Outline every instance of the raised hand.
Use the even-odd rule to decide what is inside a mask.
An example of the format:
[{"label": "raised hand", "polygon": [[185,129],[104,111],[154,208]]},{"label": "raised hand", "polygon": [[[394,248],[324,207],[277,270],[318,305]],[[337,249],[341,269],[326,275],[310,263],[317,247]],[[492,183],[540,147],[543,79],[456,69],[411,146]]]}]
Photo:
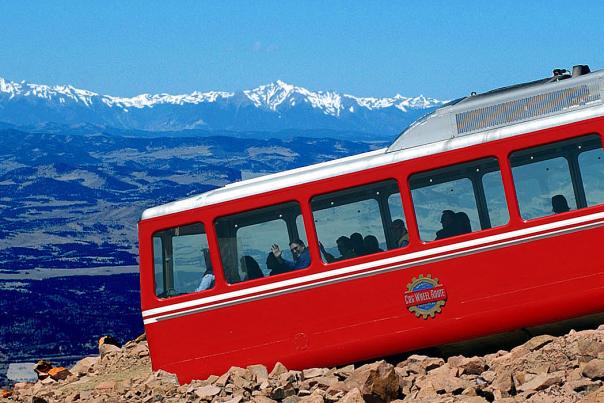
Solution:
[{"label": "raised hand", "polygon": [[276,258],[280,258],[282,253],[282,252],[277,244],[273,244],[271,248],[271,251]]}]

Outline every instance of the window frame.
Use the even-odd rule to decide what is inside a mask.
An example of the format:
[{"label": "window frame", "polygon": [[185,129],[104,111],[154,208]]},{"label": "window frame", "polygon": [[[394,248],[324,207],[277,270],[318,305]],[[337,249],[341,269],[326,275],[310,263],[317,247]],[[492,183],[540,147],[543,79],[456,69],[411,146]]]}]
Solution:
[{"label": "window frame", "polygon": [[[457,239],[461,237],[475,236],[480,237],[485,231],[498,231],[507,227],[513,223],[513,212],[510,206],[510,193],[506,181],[506,171],[510,169],[505,160],[502,164],[502,159],[499,155],[493,154],[483,154],[477,153],[476,157],[464,158],[452,163],[442,164],[433,164],[429,168],[411,171],[406,176],[406,185],[413,215],[413,222],[418,240],[423,245],[428,245],[432,246],[435,242],[448,242],[452,239]],[[471,183],[480,228],[471,232],[450,236],[442,239],[424,240],[421,236],[419,222],[413,198],[413,193],[412,178],[417,175],[427,175],[434,171],[439,171],[437,177],[441,179],[450,179],[445,181],[441,180],[434,183],[434,185],[441,184],[462,179],[469,179]],[[502,195],[506,205],[508,215],[507,220],[504,224],[493,227],[490,218],[486,194],[484,187],[484,176],[494,172],[499,172],[501,181]],[[498,170],[483,171],[478,175],[474,175],[474,179],[468,175],[461,174],[447,177],[460,166],[467,165],[466,170],[470,170],[475,163],[490,160],[496,163]],[[477,196],[477,189],[481,195],[480,200]],[[428,187],[429,185],[421,187]]]},{"label": "window frame", "polygon": [[[216,267],[212,251],[211,238],[208,227],[203,220],[197,219],[183,223],[176,223],[170,226],[162,227],[152,232],[150,236],[152,267],[152,295],[157,299],[161,301],[170,301],[181,298],[202,293],[214,292],[219,286],[219,280],[222,276],[216,276]],[[211,265],[211,269],[215,277],[213,286],[208,289],[197,291],[186,292],[173,295],[169,295],[161,296],[157,294],[157,287],[155,265],[155,254],[154,241],[156,234],[179,228],[191,226],[196,224],[201,224],[206,238],[206,242],[208,246],[208,260]],[[172,254],[170,267],[170,271],[165,270],[165,264],[166,258],[165,254],[166,250],[163,237],[160,237],[161,243],[162,274],[164,286],[164,289],[167,289],[167,283],[174,287],[174,249],[172,240],[173,236],[170,239],[170,246],[172,250]]]},{"label": "window frame", "polygon": [[[542,142],[526,147],[511,149],[507,154],[506,160],[512,182],[514,199],[520,221],[524,223],[531,223],[535,221],[546,219],[554,219],[560,215],[580,213],[587,209],[597,208],[604,205],[603,204],[588,206],[580,165],[578,158],[582,153],[596,149],[604,149],[604,143],[601,134],[597,130],[575,134],[547,142]],[[520,206],[516,184],[513,173],[514,163],[512,160],[514,154],[525,153],[518,158],[525,159],[530,156],[530,151],[538,148],[538,155],[531,161],[540,162],[558,158],[562,158],[566,161],[574,198],[577,207],[566,212],[549,214],[531,218],[523,218]],[[589,141],[592,137],[594,144],[578,151],[573,146],[581,145],[579,140],[583,138]],[[550,150],[555,148],[569,149],[563,153],[552,154]],[[530,162],[515,166],[523,166],[530,165]]]},{"label": "window frame", "polygon": [[[304,207],[305,202],[301,198],[297,199],[289,198],[288,199],[267,204],[263,204],[242,210],[240,209],[226,213],[217,214],[212,220],[212,229],[217,252],[217,261],[224,280],[224,284],[228,287],[240,287],[244,288],[258,284],[255,282],[271,282],[271,279],[292,275],[292,273],[296,273],[295,278],[299,272],[306,274],[313,266],[313,262],[312,251],[310,247],[309,232],[307,221],[304,216]],[[254,212],[283,205],[289,204],[294,202],[298,208],[306,234],[306,246],[309,250],[311,257],[311,263],[306,267],[285,272],[273,275],[264,276],[260,278],[249,280],[248,279],[236,282],[230,282],[227,278],[220,247],[220,241],[219,232],[217,228],[217,221],[224,218],[246,214],[253,215]],[[289,243],[294,239],[301,239],[298,230],[296,222],[298,215],[294,217],[291,215],[290,219],[280,218],[276,218],[283,220],[287,229],[287,234],[290,240],[285,249],[282,244],[280,246],[283,251],[289,250]],[[235,240],[237,240],[236,235],[239,229],[264,222],[269,222],[274,220],[264,221],[257,221],[251,220],[245,225],[243,225],[235,231]]]},{"label": "window frame", "polygon": [[[318,193],[314,193],[306,199],[312,225],[313,235],[317,244],[312,246],[318,250],[320,265],[331,270],[343,262],[349,262],[361,258],[365,258],[371,256],[378,256],[384,254],[392,254],[396,251],[407,251],[412,244],[411,230],[410,232],[408,213],[406,211],[404,196],[401,185],[402,181],[398,178],[389,176],[378,179],[374,178],[370,181],[364,181],[343,187],[339,186],[329,190]],[[325,261],[319,247],[319,235],[317,231],[312,203],[313,199],[331,194],[340,193],[344,194],[348,191],[353,194],[355,189],[374,185],[390,181],[395,185],[396,192],[381,197],[381,202],[375,198],[361,198],[357,197],[352,201],[332,206],[337,207],[362,201],[371,199],[377,202],[385,238],[387,248],[383,251],[332,262]],[[386,220],[392,221],[392,218],[388,199],[394,194],[398,194],[401,201],[402,216],[410,236],[408,245],[399,248],[393,247],[395,241],[385,225],[387,224]]]}]

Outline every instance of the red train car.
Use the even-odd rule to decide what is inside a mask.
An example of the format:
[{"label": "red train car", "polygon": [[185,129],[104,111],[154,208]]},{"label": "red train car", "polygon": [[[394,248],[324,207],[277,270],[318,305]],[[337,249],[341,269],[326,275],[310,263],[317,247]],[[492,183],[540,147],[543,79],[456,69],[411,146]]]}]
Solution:
[{"label": "red train car", "polygon": [[389,148],[233,184],[194,197],[146,210],[139,224],[141,297],[143,317],[154,368],[176,373],[181,383],[224,372],[230,367],[261,363],[270,367],[280,360],[289,368],[328,366],[449,343],[604,311],[604,149],[604,71],[592,72],[578,65],[571,75],[561,71],[551,78],[466,97],[444,106],[409,127]]}]

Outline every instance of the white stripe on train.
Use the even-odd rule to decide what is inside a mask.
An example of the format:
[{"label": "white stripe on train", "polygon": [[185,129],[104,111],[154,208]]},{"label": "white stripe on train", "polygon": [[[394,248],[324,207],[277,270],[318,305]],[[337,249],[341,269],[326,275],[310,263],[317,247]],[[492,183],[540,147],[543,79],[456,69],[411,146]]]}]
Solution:
[{"label": "white stripe on train", "polygon": [[[556,235],[604,225],[602,221],[590,223],[588,222],[604,219],[604,211],[589,215],[490,236],[439,247],[329,271],[309,275],[254,287],[179,303],[143,311],[144,325],[164,320],[241,303],[253,300],[335,283],[425,264],[454,257],[502,247],[512,244],[522,243]],[[365,271],[377,267],[381,267],[375,270]],[[155,315],[161,315],[150,318]]]}]

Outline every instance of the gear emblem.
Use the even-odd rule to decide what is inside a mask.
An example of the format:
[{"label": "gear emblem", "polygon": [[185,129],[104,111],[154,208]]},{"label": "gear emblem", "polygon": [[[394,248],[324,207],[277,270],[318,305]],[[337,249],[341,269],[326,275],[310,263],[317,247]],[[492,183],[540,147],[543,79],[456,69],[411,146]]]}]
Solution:
[{"label": "gear emblem", "polygon": [[410,312],[414,313],[416,317],[426,319],[429,317],[434,318],[436,314],[441,312],[446,302],[447,296],[444,286],[440,284],[438,278],[434,278],[429,274],[425,276],[420,274],[417,278],[414,277],[411,282],[407,284],[407,290],[404,294],[404,298],[407,308]]}]

